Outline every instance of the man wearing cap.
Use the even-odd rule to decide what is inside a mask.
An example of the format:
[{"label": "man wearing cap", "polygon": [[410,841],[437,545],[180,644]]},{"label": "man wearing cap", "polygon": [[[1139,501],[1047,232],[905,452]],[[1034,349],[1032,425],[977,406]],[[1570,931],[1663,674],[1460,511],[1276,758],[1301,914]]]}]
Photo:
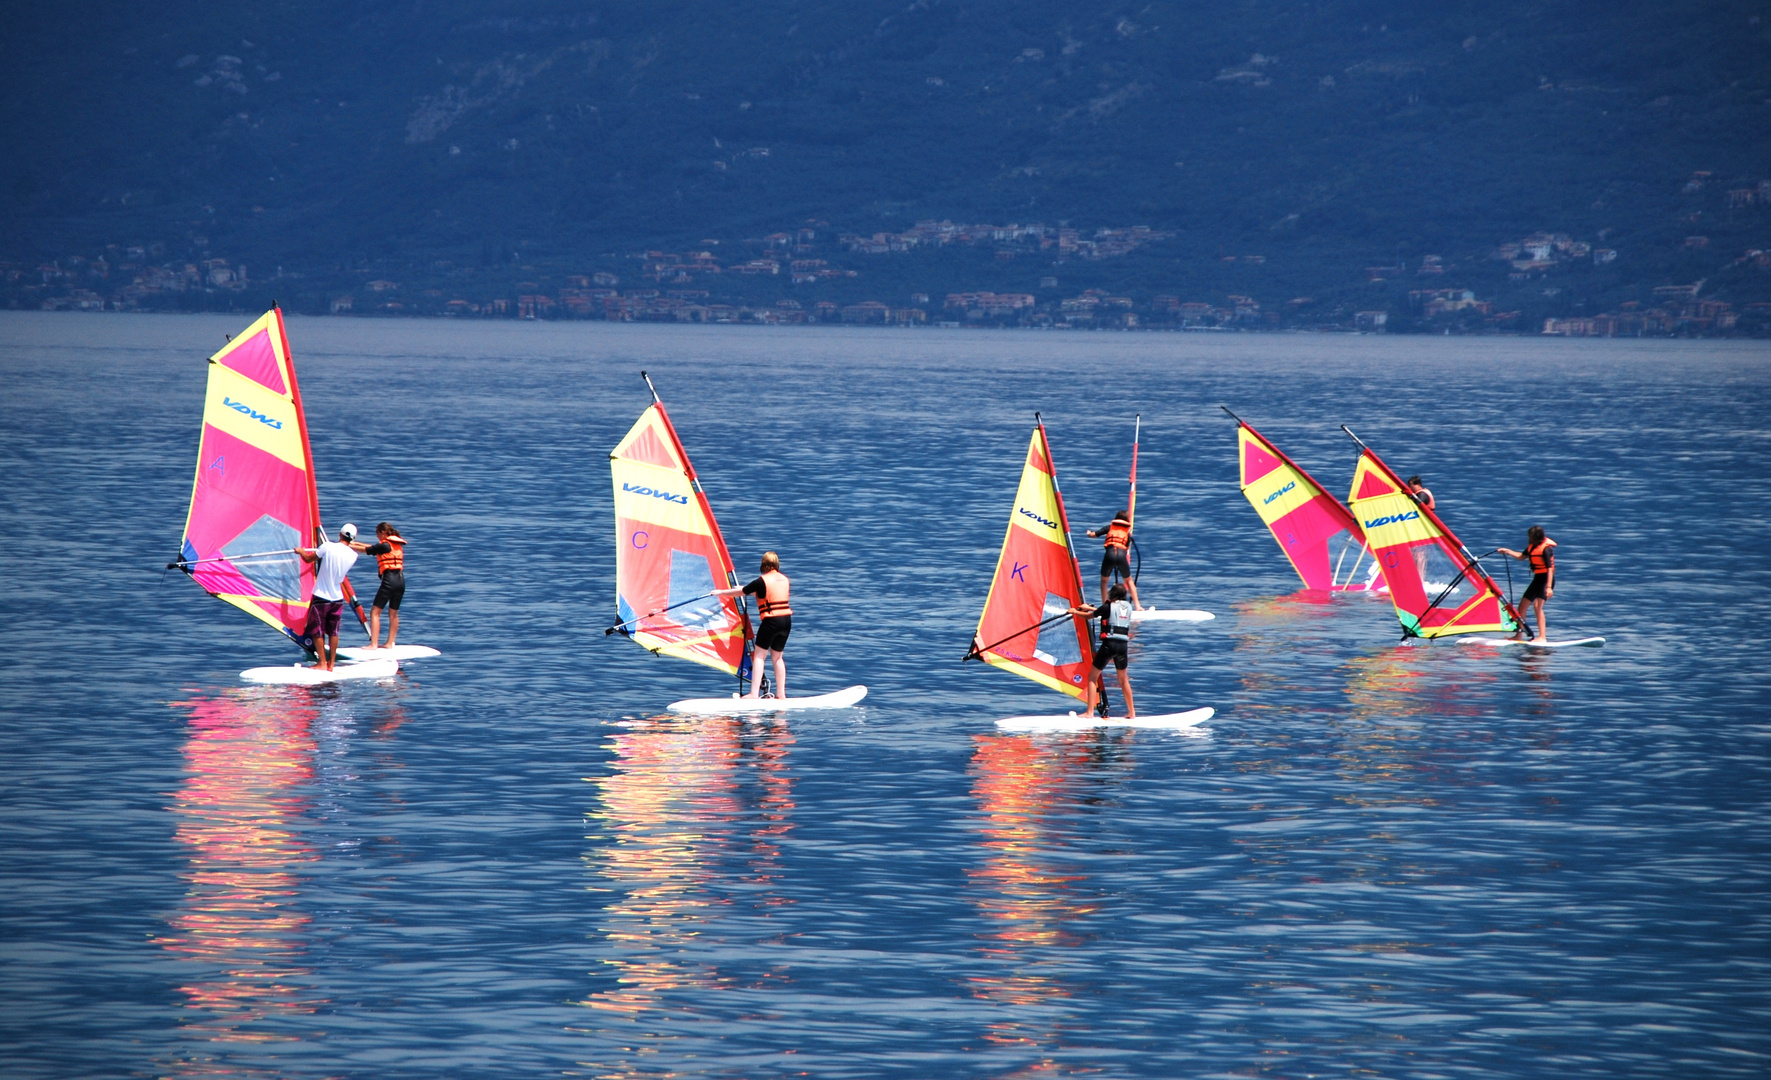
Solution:
[{"label": "man wearing cap", "polygon": [[322,542],[315,548],[297,548],[295,553],[305,561],[317,564],[314,592],[310,603],[305,633],[314,643],[320,670],[332,671],[335,666],[338,644],[338,631],[344,604],[344,580],[359,554],[351,545],[357,533],[356,525],[347,523],[340,528],[337,542]]}]

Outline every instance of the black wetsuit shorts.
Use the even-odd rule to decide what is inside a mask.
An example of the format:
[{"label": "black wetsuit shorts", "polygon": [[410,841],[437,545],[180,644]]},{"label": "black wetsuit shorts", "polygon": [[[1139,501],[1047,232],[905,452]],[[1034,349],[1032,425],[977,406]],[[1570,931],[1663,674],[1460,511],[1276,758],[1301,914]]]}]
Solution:
[{"label": "black wetsuit shorts", "polygon": [[1536,574],[1522,596],[1521,603],[1528,603],[1534,600],[1547,599],[1549,576],[1545,574]]},{"label": "black wetsuit shorts", "polygon": [[1116,571],[1128,582],[1132,577],[1132,571],[1126,548],[1106,547],[1104,551],[1100,574],[1101,578],[1109,578]]},{"label": "black wetsuit shorts", "polygon": [[1095,669],[1104,671],[1109,661],[1119,670],[1124,671],[1128,664],[1127,641],[1122,639],[1103,638],[1093,656],[1092,664]]},{"label": "black wetsuit shorts", "polygon": [[791,626],[791,615],[762,618],[755,637],[755,649],[778,651],[783,650],[790,634]]},{"label": "black wetsuit shorts", "polygon": [[379,586],[371,606],[376,609],[386,608],[395,612],[400,609],[405,587],[403,571],[391,570],[382,574]]}]

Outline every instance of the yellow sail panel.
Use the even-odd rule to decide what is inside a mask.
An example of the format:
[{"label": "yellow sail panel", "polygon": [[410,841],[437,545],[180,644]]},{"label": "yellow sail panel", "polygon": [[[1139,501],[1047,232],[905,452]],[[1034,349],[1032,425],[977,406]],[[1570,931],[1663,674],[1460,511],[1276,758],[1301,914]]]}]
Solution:
[{"label": "yellow sail panel", "polygon": [[1497,586],[1465,547],[1433,512],[1417,504],[1401,481],[1370,449],[1363,450],[1354,476],[1350,504],[1374,555],[1378,558],[1400,622],[1406,635],[1430,638],[1482,631],[1512,632],[1517,629],[1516,614]]},{"label": "yellow sail panel", "polygon": [[649,406],[610,454],[617,533],[617,611],[625,632],[645,648],[736,674],[744,659],[749,623],[736,598],[707,596],[716,589],[736,587],[737,578],[716,523],[667,416],[659,404]]},{"label": "yellow sail panel", "polygon": [[270,392],[260,384],[220,365],[211,364],[204,410],[204,423],[258,448],[299,469],[306,468],[299,418],[293,400]]}]

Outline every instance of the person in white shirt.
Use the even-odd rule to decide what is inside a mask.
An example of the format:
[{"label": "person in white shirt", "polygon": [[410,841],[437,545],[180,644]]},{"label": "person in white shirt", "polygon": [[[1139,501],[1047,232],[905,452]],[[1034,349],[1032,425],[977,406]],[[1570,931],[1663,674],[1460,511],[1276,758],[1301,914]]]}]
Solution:
[{"label": "person in white shirt", "polygon": [[338,542],[321,543],[315,548],[296,548],[296,552],[304,561],[317,564],[315,587],[309,610],[305,633],[314,643],[319,669],[330,671],[335,667],[338,644],[338,630],[344,605],[344,584],[349,570],[359,556],[351,544],[357,534],[354,524],[347,523],[340,528]]}]

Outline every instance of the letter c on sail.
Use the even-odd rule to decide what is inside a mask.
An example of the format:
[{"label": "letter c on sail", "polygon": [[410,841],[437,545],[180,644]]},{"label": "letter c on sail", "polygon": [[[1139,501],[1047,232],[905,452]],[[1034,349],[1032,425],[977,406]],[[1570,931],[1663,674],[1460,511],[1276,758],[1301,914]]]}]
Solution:
[{"label": "letter c on sail", "polygon": [[632,535],[631,541],[634,548],[639,549],[643,549],[647,547],[649,542],[649,532],[642,530],[636,530]]}]

